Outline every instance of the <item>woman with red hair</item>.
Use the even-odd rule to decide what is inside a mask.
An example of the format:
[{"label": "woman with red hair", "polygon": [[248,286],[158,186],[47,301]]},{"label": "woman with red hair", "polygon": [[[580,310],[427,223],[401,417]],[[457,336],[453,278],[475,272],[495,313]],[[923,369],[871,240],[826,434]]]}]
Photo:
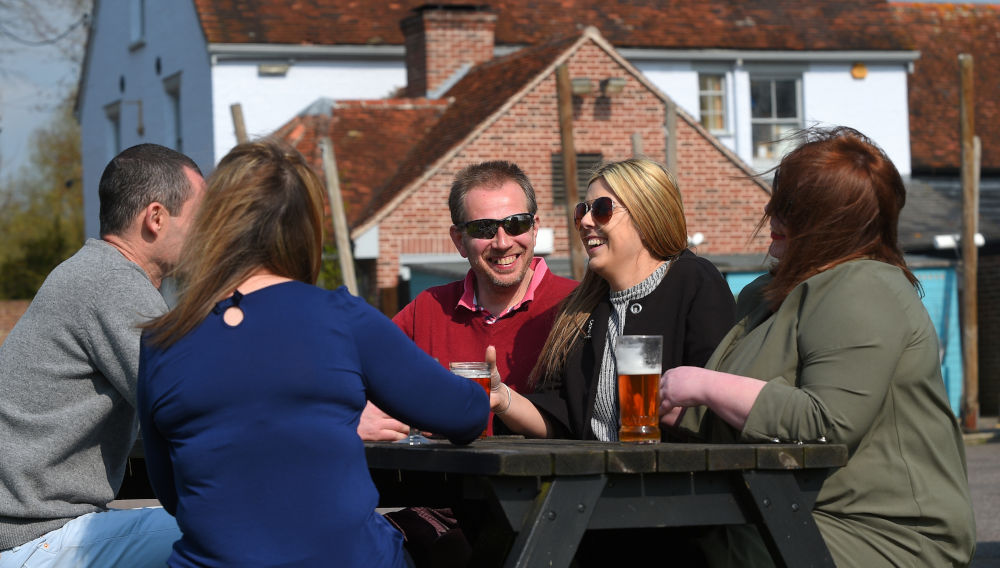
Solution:
[{"label": "woman with red hair", "polygon": [[[769,223],[772,240],[769,253],[777,260],[771,271],[742,290],[737,307],[739,321],[718,346],[705,368],[679,367],[666,371],[661,380],[661,422],[713,442],[829,442],[848,446],[849,462],[825,479],[812,513],[836,563],[841,566],[964,566],[970,562],[976,541],[961,432],[948,403],[940,369],[938,338],[920,296],[918,281],[906,265],[897,241],[897,222],[906,197],[901,176],[883,151],[859,132],[844,127],[804,132],[802,144],[783,159],[775,171],[772,196],[757,231]],[[757,534],[751,527],[725,528],[726,546],[705,546],[713,565],[766,566],[771,562]]]}]

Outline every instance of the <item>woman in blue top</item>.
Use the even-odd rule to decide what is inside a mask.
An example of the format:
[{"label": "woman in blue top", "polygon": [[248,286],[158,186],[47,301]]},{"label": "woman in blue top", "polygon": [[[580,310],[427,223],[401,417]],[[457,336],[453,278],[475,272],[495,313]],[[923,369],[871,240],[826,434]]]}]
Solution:
[{"label": "woman in blue top", "polygon": [[138,402],[147,465],[155,493],[167,511],[176,517],[183,536],[174,546],[170,566],[407,566],[402,535],[375,511],[378,495],[367,470],[363,444],[355,431],[367,398],[405,422],[442,434],[455,443],[469,443],[485,428],[489,409],[487,396],[476,383],[449,373],[412,343],[390,320],[342,288],[330,292],[314,286],[321,263],[323,198],[321,182],[298,153],[269,140],[237,145],[216,168],[185,245],[179,269],[183,283],[176,308],[147,326],[140,359]]}]

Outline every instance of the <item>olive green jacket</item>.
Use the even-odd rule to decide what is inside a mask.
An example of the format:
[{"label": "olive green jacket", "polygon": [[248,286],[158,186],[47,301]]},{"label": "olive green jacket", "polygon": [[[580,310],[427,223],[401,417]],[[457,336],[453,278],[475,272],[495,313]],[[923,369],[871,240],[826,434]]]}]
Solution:
[{"label": "olive green jacket", "polygon": [[737,432],[705,409],[691,409],[680,425],[708,440],[723,442],[827,442],[847,445],[849,453],[848,465],[833,472],[822,486],[813,514],[838,566],[965,566],[971,561],[976,540],[961,431],[948,403],[940,369],[939,346],[934,327],[914,287],[899,268],[872,259],[847,262],[810,278],[794,288],[773,314],[760,294],[771,276],[762,276],[741,293],[738,305],[739,321],[720,344],[705,367],[767,381],[750,411],[742,432]]}]

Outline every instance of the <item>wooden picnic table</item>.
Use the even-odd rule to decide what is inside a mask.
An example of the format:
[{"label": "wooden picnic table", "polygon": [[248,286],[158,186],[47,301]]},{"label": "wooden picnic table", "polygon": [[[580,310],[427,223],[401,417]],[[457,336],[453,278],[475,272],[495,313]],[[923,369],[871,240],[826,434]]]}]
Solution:
[{"label": "wooden picnic table", "polygon": [[[829,444],[752,444],[730,445],[675,444],[631,444],[495,437],[478,440],[463,448],[443,441],[422,446],[383,442],[365,443],[370,472],[380,493],[380,507],[426,506],[454,508],[464,529],[475,534],[472,566],[502,565],[506,567],[569,566],[585,530],[649,527],[682,527],[754,523],[758,527],[778,566],[834,566],[811,513],[819,488],[830,471],[847,463],[846,447]],[[510,535],[506,540],[496,537],[498,531]]]}]

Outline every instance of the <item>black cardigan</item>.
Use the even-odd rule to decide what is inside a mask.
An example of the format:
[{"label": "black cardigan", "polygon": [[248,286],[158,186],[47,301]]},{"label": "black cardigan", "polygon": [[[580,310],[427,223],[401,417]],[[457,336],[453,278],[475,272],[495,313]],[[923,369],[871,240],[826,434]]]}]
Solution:
[{"label": "black cardigan", "polygon": [[[663,335],[662,371],[684,365],[703,366],[721,340],[735,322],[735,305],[733,295],[723,277],[711,262],[685,250],[671,265],[658,287],[646,297],[629,303],[623,334]],[[606,298],[599,303],[586,323],[589,333],[572,348],[563,371],[556,379],[540,385],[535,393],[526,395],[542,413],[553,428],[555,437],[560,438],[592,440],[595,436],[590,426],[611,311],[610,300]]]}]

